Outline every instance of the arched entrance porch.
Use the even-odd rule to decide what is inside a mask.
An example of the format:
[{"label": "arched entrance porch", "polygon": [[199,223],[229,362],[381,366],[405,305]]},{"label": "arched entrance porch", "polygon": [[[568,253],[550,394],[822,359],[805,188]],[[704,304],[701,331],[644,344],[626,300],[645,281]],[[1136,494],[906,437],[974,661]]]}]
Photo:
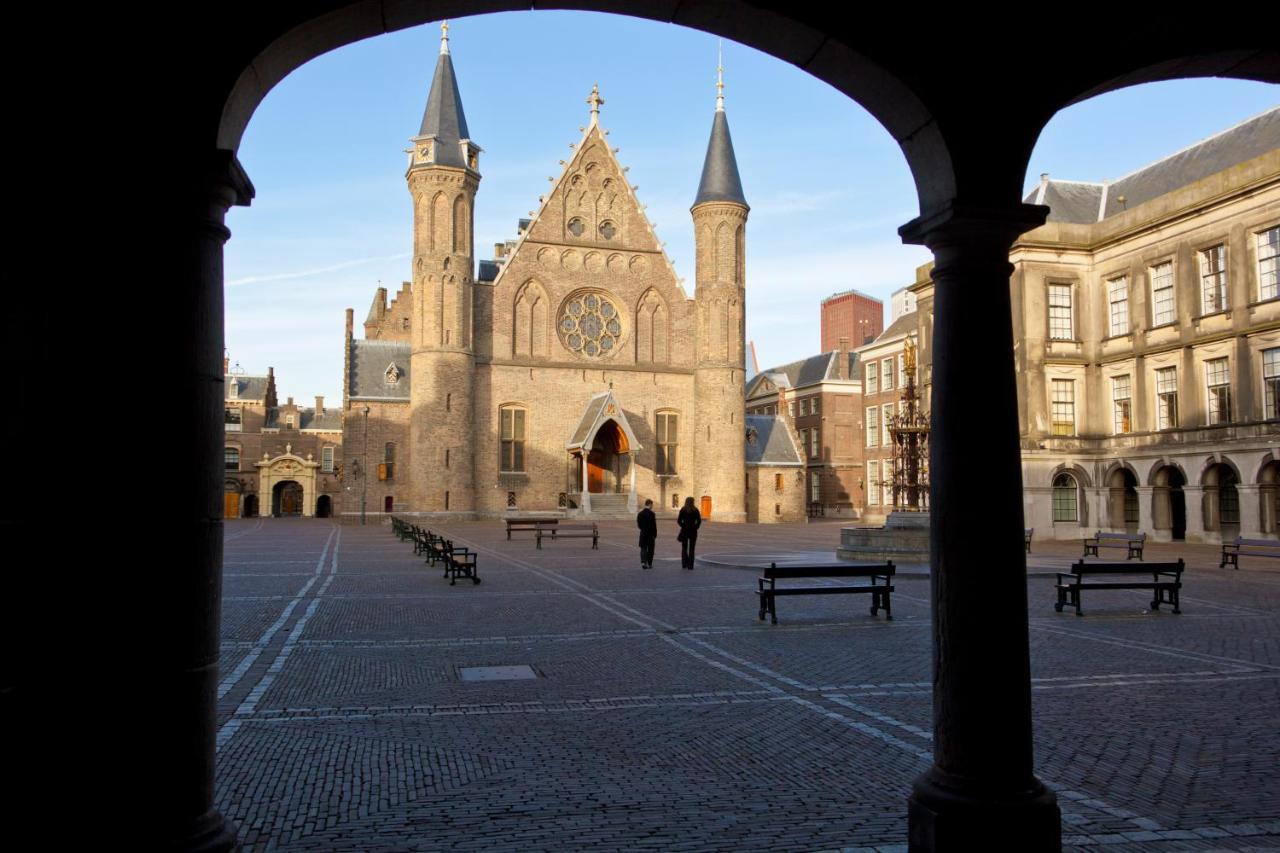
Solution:
[{"label": "arched entrance porch", "polygon": [[574,487],[579,496],[579,506],[585,515],[633,513],[637,510],[635,458],[641,447],[622,408],[611,390],[593,396],[588,402],[571,439],[566,445],[576,476]]}]

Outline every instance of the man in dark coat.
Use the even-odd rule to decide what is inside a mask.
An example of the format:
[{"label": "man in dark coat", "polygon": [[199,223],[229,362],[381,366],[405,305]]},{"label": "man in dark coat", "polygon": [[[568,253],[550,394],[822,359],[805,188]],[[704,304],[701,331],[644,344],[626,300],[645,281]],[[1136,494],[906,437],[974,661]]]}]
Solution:
[{"label": "man in dark coat", "polygon": [[649,499],[645,501],[644,508],[637,514],[637,524],[640,530],[639,543],[641,554],[642,569],[651,569],[653,561],[657,534],[656,517],[652,509],[653,500]]},{"label": "man in dark coat", "polygon": [[680,532],[677,537],[682,544],[682,567],[689,570],[694,569],[695,551],[698,530],[702,520],[701,515],[692,497],[688,497],[678,515],[677,522],[680,528]]}]

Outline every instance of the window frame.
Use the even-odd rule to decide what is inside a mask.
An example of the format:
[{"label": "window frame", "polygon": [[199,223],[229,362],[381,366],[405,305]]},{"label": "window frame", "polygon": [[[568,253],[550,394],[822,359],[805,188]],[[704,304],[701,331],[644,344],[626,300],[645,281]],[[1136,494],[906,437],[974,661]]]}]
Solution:
[{"label": "window frame", "polygon": [[[1152,328],[1174,324],[1177,320],[1176,278],[1172,259],[1159,262],[1148,267],[1149,288],[1151,297],[1151,322]],[[1157,291],[1162,293],[1168,290],[1168,306],[1167,313],[1157,313],[1158,309]],[[1160,271],[1167,269],[1167,285],[1157,288],[1157,277],[1163,283],[1166,278]]]},{"label": "window frame", "polygon": [[331,473],[334,471],[335,449],[334,445],[327,445],[321,448],[321,471],[324,473]]},{"label": "window frame", "polygon": [[[1201,317],[1224,312],[1229,309],[1228,273],[1226,243],[1221,242],[1197,250],[1197,256],[1199,267],[1201,303]],[[1210,269],[1210,258],[1215,256],[1218,266]],[[1208,297],[1212,286],[1214,300],[1212,305]]]},{"label": "window frame", "polygon": [[[1050,383],[1050,392],[1051,436],[1073,436],[1078,434],[1077,429],[1076,401],[1075,388],[1076,380],[1069,378],[1051,378]],[[1068,425],[1065,416],[1067,409],[1062,407],[1061,411],[1064,416],[1060,417],[1060,406],[1069,407],[1070,419],[1070,431],[1064,431]],[[1060,392],[1066,390],[1069,394],[1069,399],[1060,399]]]},{"label": "window frame", "polygon": [[1204,368],[1206,399],[1205,412],[1206,424],[1211,426],[1231,423],[1231,393],[1229,356],[1204,360]]},{"label": "window frame", "polygon": [[528,424],[528,408],[517,404],[505,404],[499,407],[499,474],[526,474],[526,448]]},{"label": "window frame", "polygon": [[660,410],[655,413],[654,433],[655,437],[655,475],[661,477],[678,476],[679,446],[678,440],[680,413],[675,410]]},{"label": "window frame", "polygon": [[[1108,317],[1108,328],[1110,337],[1118,337],[1130,334],[1131,330],[1129,310],[1129,284],[1127,275],[1121,275],[1107,279]],[[1122,294],[1123,299],[1116,299],[1117,291]],[[1124,306],[1121,310],[1117,312],[1117,306]]]},{"label": "window frame", "polygon": [[864,426],[866,447],[880,447],[879,438],[880,434],[879,419],[880,410],[878,406],[870,406],[866,408],[866,418]]},{"label": "window frame", "polygon": [[[1259,303],[1280,298],[1280,224],[1254,232],[1254,249],[1256,254],[1258,282],[1257,295]],[[1273,253],[1264,257],[1263,252],[1268,249],[1274,249]],[[1274,235],[1274,239],[1268,239],[1264,244],[1263,237],[1267,235]],[[1263,288],[1270,288],[1270,295]]]},{"label": "window frame", "polygon": [[[1047,329],[1049,340],[1075,341],[1074,312],[1074,285],[1070,283],[1050,281],[1046,286]],[[1055,295],[1061,298],[1065,293],[1065,304],[1055,304]]]},{"label": "window frame", "polygon": [[879,393],[879,363],[875,361],[870,361],[865,365],[864,384],[864,393],[869,395]]},{"label": "window frame", "polygon": [[1132,385],[1132,378],[1130,374],[1111,376],[1113,412],[1113,434],[1118,435],[1129,434],[1133,432]]},{"label": "window frame", "polygon": [[[1066,471],[1061,471],[1054,475],[1051,486],[1052,495],[1051,500],[1051,516],[1053,524],[1062,523],[1080,523],[1079,514],[1079,482],[1073,473]],[[1063,481],[1070,481],[1070,486]]]},{"label": "window frame", "polygon": [[[232,446],[224,446],[224,471],[230,471],[239,472],[242,456],[241,448]],[[230,457],[234,453],[235,460],[234,467],[230,463]]]},{"label": "window frame", "polygon": [[[1280,419],[1280,347],[1274,347],[1261,350],[1261,375],[1263,382],[1263,420],[1271,420]],[[1268,375],[1268,354],[1274,354],[1271,366],[1272,374]]]},{"label": "window frame", "polygon": [[[1156,397],[1156,425],[1158,431],[1176,429],[1179,423],[1178,400],[1178,379],[1176,366],[1154,368],[1154,386]],[[1165,379],[1172,379],[1172,383],[1166,384]]]}]

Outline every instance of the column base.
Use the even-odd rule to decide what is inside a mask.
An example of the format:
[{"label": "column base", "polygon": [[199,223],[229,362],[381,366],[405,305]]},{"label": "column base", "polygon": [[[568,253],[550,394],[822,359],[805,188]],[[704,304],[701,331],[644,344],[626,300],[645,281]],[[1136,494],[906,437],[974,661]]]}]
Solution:
[{"label": "column base", "polygon": [[935,768],[918,778],[908,801],[909,819],[909,850],[913,853],[928,851],[964,851],[1009,846],[1028,853],[1061,853],[1061,814],[1054,793],[1036,779],[1032,789],[1014,792],[986,790],[976,783],[947,779]]},{"label": "column base", "polygon": [[225,851],[237,851],[241,849],[239,844],[235,825],[225,819],[217,809],[211,809],[195,820],[183,837],[173,839],[169,849],[186,851],[186,853],[225,853]]}]

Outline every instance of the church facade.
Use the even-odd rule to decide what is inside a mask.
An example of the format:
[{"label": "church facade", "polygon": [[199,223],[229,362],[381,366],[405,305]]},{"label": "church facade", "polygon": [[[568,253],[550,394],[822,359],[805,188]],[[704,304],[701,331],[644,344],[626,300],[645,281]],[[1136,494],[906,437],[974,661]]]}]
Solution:
[{"label": "church facade", "polygon": [[745,232],[749,209],[742,191],[720,90],[702,176],[691,210],[696,242],[696,288],[686,292],[611,148],[600,122],[601,94],[591,91],[589,123],[570,159],[531,219],[521,220],[517,239],[499,246],[496,258],[476,264],[472,218],[480,185],[480,147],[470,138],[445,33],[419,135],[413,137],[406,178],[414,210],[412,277],[392,300],[379,288],[359,340],[348,310],[344,390],[344,440],[351,462],[342,512],[377,511],[475,518],[518,512],[560,512],[601,517],[633,513],[646,497],[670,512],[690,496],[716,521],[745,521],[744,386]]}]

